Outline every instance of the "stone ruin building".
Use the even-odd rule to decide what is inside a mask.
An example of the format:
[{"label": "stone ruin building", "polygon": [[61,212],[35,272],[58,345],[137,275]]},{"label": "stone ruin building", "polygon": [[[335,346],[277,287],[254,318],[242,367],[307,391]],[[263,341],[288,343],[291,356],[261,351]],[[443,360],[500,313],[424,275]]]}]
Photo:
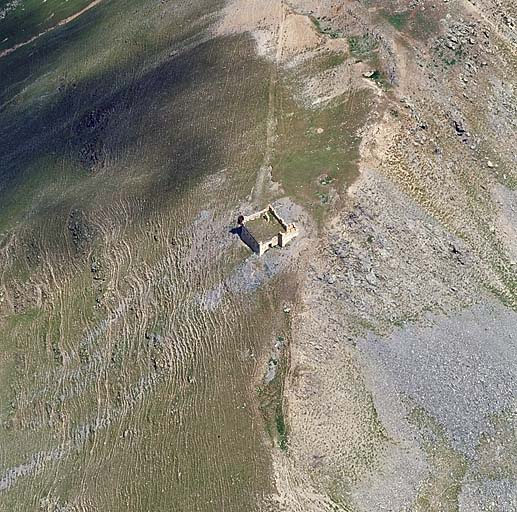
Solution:
[{"label": "stone ruin building", "polygon": [[270,204],[267,207],[260,211],[248,216],[240,215],[238,219],[238,233],[242,241],[248,245],[252,251],[261,256],[269,249],[277,246],[284,247],[294,238],[298,235],[298,229],[294,223],[287,224],[274,208]]}]

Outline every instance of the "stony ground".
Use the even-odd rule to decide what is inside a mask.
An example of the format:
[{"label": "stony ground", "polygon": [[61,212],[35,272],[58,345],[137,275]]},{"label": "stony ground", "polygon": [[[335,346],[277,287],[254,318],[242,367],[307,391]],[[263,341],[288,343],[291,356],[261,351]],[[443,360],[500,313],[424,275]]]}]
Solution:
[{"label": "stony ground", "polygon": [[[287,510],[516,510],[515,399],[515,215],[515,38],[514,7],[484,3],[389,2],[379,6],[372,3],[296,2],[290,7],[315,19],[324,39],[349,41],[343,62],[314,76],[298,75],[299,101],[320,106],[341,95],[353,95],[362,89],[373,88],[368,119],[362,130],[360,177],[344,197],[338,188],[330,200],[339,213],[329,216],[316,245],[303,261],[303,283],[294,315],[287,399],[291,446],[287,460],[277,461],[278,501]],[[286,66],[293,72],[318,53],[306,48]],[[486,457],[486,450],[500,454],[497,462]]]}]

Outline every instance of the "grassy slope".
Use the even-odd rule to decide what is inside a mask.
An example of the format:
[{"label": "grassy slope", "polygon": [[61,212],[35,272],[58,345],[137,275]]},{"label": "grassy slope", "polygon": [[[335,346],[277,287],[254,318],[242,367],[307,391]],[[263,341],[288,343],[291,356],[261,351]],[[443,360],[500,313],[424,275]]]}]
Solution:
[{"label": "grassy slope", "polygon": [[[0,306],[2,404],[0,442],[3,451],[0,478],[8,478],[10,469],[27,463],[29,475],[16,478],[10,491],[1,498],[10,511],[79,503],[91,510],[213,510],[213,506],[242,510],[267,488],[266,455],[261,455],[261,429],[245,406],[247,391],[241,383],[249,381],[254,362],[241,363],[240,340],[245,339],[255,353],[260,340],[247,332],[254,321],[227,323],[237,306],[212,314],[200,309],[194,292],[215,285],[221,269],[210,259],[196,275],[187,257],[193,233],[184,230],[203,207],[225,213],[249,187],[260,159],[266,92],[259,77],[266,73],[265,64],[254,61],[252,44],[246,37],[202,42],[211,17],[201,17],[219,7],[215,3],[199,2],[157,7],[144,2],[104,3],[75,21],[0,60],[0,183],[2,248],[15,241],[12,252],[4,252],[2,287],[7,298]],[[203,178],[224,168],[232,175],[231,194],[190,195]],[[92,280],[92,262],[101,261],[102,280]],[[152,332],[168,343],[151,342]],[[196,42],[177,57],[174,51]]]},{"label": "grassy slope", "polygon": [[[254,300],[227,297],[217,312],[200,308],[199,294],[210,292],[242,256],[220,247],[226,220],[220,220],[245,201],[254,183],[264,147],[268,64],[255,58],[252,42],[246,37],[204,40],[218,4],[200,1],[154,5],[143,2],[103,3],[77,20],[0,60],[0,247],[10,247],[1,283],[7,298],[0,306],[0,318],[6,356],[0,362],[4,407],[0,432],[4,471],[27,463],[30,474],[17,478],[5,501],[12,510],[73,505],[102,510],[251,510],[256,497],[269,492],[268,456],[263,444],[263,424],[254,416],[247,387],[257,372],[255,360],[242,353],[261,354],[282,299],[267,289]],[[337,100],[324,109],[306,110],[294,102],[288,88],[278,92],[279,122],[273,167],[286,192],[321,217],[332,208],[327,202],[330,186],[338,190],[355,176],[358,147],[357,128],[364,122],[368,98],[357,98],[355,103]],[[274,396],[271,414],[285,449],[287,431],[279,395]],[[206,215],[210,220],[198,247],[192,220]],[[199,191],[196,187],[212,174],[215,186]],[[218,187],[217,171],[223,170],[228,186]]]}]

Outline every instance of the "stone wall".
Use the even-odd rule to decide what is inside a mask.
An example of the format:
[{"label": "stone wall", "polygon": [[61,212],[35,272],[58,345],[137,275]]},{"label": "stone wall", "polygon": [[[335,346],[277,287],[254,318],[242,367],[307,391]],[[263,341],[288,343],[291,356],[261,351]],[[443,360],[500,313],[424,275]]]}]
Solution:
[{"label": "stone wall", "polygon": [[280,247],[284,247],[294,238],[298,235],[298,231],[294,224],[292,224],[287,226],[286,232],[280,232],[278,236],[279,242]]},{"label": "stone wall", "polygon": [[277,246],[280,245],[280,235],[278,234],[271,238],[270,240],[262,242],[259,242],[260,250],[259,255],[263,254],[269,249]]},{"label": "stone wall", "polygon": [[[298,235],[298,230],[294,223],[287,224],[271,205],[251,215],[242,217],[242,222],[240,226],[240,237],[252,250],[260,256],[264,254],[269,249],[277,246],[284,247],[294,238]],[[245,226],[245,223],[257,219],[266,213],[268,213],[274,217],[279,224],[279,233],[267,241],[258,241]]]}]

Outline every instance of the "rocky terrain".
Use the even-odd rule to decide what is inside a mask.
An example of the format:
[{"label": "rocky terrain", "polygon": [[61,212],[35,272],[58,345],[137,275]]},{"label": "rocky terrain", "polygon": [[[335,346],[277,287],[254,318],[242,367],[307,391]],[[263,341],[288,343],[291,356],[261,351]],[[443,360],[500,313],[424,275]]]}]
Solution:
[{"label": "rocky terrain", "polygon": [[[517,511],[516,393],[517,369],[517,100],[517,9],[511,0],[308,0],[148,1],[62,4],[51,0],[41,8],[18,2],[0,2],[0,276],[0,398],[0,510],[91,511],[95,510],[435,512]],[[253,256],[230,231],[238,215],[260,209],[270,201],[301,233],[289,247]]]},{"label": "rocky terrain", "polygon": [[[308,5],[300,2],[297,8],[316,17],[325,32],[362,41],[361,53],[349,44],[356,68],[369,58],[369,71],[355,70],[355,88],[362,78],[373,80],[379,91],[372,103],[368,122],[362,130],[360,177],[348,190],[341,213],[330,217],[315,253],[306,259],[307,272],[295,316],[287,400],[291,428],[290,459],[279,468],[281,502],[286,510],[513,510],[517,509],[515,475],[515,270],[513,222],[515,165],[515,33],[511,31],[512,8],[478,3],[395,2],[381,7],[356,3]],[[333,74],[354,74],[353,63],[345,70],[335,69]],[[485,458],[487,445],[499,462]],[[326,89],[313,92],[329,97]]]}]

